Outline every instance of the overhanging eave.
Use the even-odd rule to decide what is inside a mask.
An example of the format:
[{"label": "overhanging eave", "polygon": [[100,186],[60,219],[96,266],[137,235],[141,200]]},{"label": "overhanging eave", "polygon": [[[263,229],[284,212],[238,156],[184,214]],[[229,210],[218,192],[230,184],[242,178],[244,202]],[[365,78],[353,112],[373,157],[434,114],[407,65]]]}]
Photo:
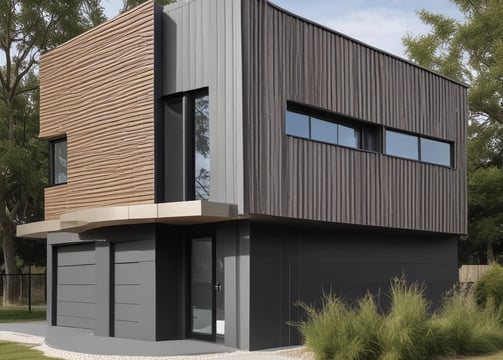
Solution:
[{"label": "overhanging eave", "polygon": [[161,223],[179,225],[211,223],[226,221],[238,217],[237,205],[233,204],[219,203],[200,200],[195,201],[173,202],[168,203],[137,205],[131,205],[108,207],[85,209],[63,214],[57,219],[31,223],[17,226],[17,237],[28,238],[46,238],[48,233],[55,232],[68,232],[79,233],[98,228],[110,226],[149,223]]}]

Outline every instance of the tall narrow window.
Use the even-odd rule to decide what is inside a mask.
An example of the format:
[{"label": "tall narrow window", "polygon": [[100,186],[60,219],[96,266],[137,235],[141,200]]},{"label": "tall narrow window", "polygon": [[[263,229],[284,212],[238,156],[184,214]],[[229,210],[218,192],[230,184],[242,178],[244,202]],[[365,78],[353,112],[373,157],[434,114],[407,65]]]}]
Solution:
[{"label": "tall narrow window", "polygon": [[54,140],[50,142],[50,165],[50,184],[53,185],[63,184],[67,182],[67,138],[62,139]]},{"label": "tall narrow window", "polygon": [[209,124],[209,98],[207,94],[202,95],[194,95],[193,99],[194,119],[194,188],[195,192],[194,197],[197,200],[205,200],[209,199],[210,193],[210,167]]}]

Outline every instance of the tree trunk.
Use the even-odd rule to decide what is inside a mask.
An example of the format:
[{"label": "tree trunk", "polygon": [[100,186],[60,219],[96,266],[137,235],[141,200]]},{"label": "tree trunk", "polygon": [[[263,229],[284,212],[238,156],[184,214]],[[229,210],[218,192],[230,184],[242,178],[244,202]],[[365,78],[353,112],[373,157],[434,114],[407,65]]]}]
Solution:
[{"label": "tree trunk", "polygon": [[2,234],[3,242],[3,249],[6,273],[7,276],[4,277],[3,296],[3,306],[15,305],[18,304],[19,290],[19,281],[18,276],[8,276],[11,275],[15,275],[18,273],[16,264],[14,244],[14,231],[13,233],[14,225],[6,226]]},{"label": "tree trunk", "polygon": [[495,262],[494,253],[493,245],[491,241],[488,241],[487,244],[487,258],[488,264],[494,263]]}]

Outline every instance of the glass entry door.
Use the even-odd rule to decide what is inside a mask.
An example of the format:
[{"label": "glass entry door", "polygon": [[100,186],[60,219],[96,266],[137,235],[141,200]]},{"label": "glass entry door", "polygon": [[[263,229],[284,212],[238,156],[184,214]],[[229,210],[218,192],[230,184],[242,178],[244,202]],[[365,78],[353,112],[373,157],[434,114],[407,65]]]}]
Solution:
[{"label": "glass entry door", "polygon": [[212,237],[191,238],[190,279],[190,330],[191,336],[210,340],[214,340],[216,334],[215,323],[215,293],[214,289],[215,283],[215,256],[214,258],[215,249],[214,242]]}]

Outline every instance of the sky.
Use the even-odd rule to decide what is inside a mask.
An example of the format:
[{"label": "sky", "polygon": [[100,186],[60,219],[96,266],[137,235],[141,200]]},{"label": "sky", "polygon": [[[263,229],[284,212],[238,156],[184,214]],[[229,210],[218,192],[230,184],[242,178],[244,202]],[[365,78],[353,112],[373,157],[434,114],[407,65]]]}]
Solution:
[{"label": "sky", "polygon": [[[437,13],[461,19],[462,17],[456,6],[448,0],[273,0],[272,2],[281,7],[303,17],[355,38],[363,42],[401,57],[405,57],[404,50],[400,40],[408,32],[416,35],[427,33],[429,28],[420,22],[416,14],[418,10],[425,9]],[[102,0],[107,17],[111,18],[117,14],[122,4],[122,0]]]}]

